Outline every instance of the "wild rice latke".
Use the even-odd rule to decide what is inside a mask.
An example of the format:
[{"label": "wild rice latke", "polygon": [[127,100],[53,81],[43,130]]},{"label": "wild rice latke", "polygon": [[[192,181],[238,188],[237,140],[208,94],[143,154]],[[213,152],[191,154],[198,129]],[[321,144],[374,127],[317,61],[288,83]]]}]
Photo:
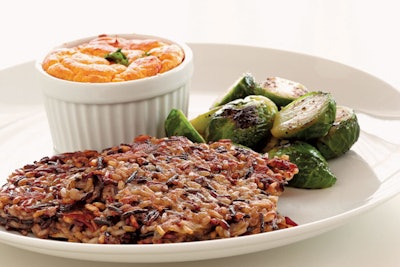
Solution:
[{"label": "wild rice latke", "polygon": [[65,153],[47,157],[14,171],[0,190],[0,223],[8,230],[16,230],[26,235],[32,233],[35,237],[75,242],[109,244],[139,244],[170,243],[224,238],[261,233],[296,226],[290,219],[277,213],[277,202],[284,189],[284,185],[298,172],[298,168],[286,158],[270,158],[245,148],[235,146],[227,140],[206,144],[193,143],[184,137],[156,138],[148,136],[138,136],[132,144],[123,144],[100,151],[84,151]]}]

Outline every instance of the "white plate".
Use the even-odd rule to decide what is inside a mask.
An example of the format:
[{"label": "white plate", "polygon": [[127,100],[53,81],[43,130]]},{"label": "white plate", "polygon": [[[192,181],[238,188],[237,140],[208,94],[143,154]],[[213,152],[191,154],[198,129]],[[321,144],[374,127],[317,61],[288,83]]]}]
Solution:
[{"label": "white plate", "polygon": [[[195,70],[190,106],[190,117],[206,110],[213,100],[222,93],[243,73],[249,71],[259,80],[269,76],[279,76],[300,82],[312,89],[332,92],[339,105],[345,105],[355,108],[358,114],[362,132],[359,140],[350,152],[338,159],[330,161],[331,168],[338,178],[337,182],[332,188],[321,190],[304,190],[287,188],[279,202],[279,211],[299,223],[298,227],[250,236],[220,240],[172,244],[148,245],[105,245],[83,244],[46,240],[23,236],[0,228],[0,242],[31,251],[69,258],[98,261],[119,262],[171,262],[218,258],[261,251],[306,239],[330,230],[348,222],[356,216],[382,203],[400,192],[400,165],[396,163],[400,157],[400,136],[393,131],[400,127],[400,93],[388,84],[366,73],[338,63],[307,55],[263,48],[218,44],[191,44],[195,57]],[[0,71],[0,184],[4,183],[8,174],[15,169],[52,153],[51,140],[38,86],[34,74],[33,62],[28,62],[17,66]]]}]

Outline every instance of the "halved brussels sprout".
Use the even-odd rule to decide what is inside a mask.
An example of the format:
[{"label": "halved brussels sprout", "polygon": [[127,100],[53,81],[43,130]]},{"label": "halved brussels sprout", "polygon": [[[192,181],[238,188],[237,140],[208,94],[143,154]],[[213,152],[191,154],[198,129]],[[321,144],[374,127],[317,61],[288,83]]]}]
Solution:
[{"label": "halved brussels sprout", "polygon": [[309,92],[307,88],[303,85],[297,82],[286,79],[279,77],[267,77],[264,81],[258,84],[255,90],[256,94],[265,96],[271,99],[279,107],[285,106],[294,100],[303,95]]},{"label": "halved brussels sprout", "polygon": [[165,128],[165,132],[168,137],[175,136],[184,136],[193,142],[198,143],[205,143],[204,139],[196,130],[191,124],[185,115],[182,110],[176,109],[171,109],[171,110],[164,123]]},{"label": "halved brussels sprout", "polygon": [[220,99],[216,100],[212,106],[212,108],[215,107],[220,106],[237,99],[241,99],[244,98],[249,95],[255,95],[254,91],[256,86],[256,83],[254,77],[249,73],[244,73],[243,75],[234,82],[228,90],[225,95],[223,95]]},{"label": "halved brussels sprout", "polygon": [[276,115],[273,126],[271,130],[272,135],[278,138],[284,139],[287,138],[294,138],[307,140],[320,137],[326,135],[335,120],[336,110],[336,102],[330,93],[318,91],[310,92],[294,100],[286,106],[281,109]]},{"label": "halved brussels sprout", "polygon": [[233,143],[239,144],[259,151],[261,143],[267,140],[268,136],[270,136],[270,130],[273,124],[273,121],[278,110],[277,106],[269,99],[263,96],[250,95],[242,99],[237,99],[224,105],[212,115],[211,119],[205,133],[205,139],[208,141],[217,141],[221,139],[231,139]]},{"label": "halved brussels sprout", "polygon": [[348,151],[355,144],[359,137],[360,133],[360,126],[355,112],[350,108],[342,106],[337,106],[336,113],[336,117],[334,122],[332,126],[326,135],[317,139],[313,143],[316,147],[326,159],[334,158],[342,155]]},{"label": "halved brussels sprout", "polygon": [[291,163],[295,163],[300,171],[288,182],[288,186],[306,189],[318,189],[330,187],[335,184],[337,179],[330,169],[327,161],[315,147],[304,141],[294,141],[281,146],[275,147],[268,152],[269,157],[288,155]]}]

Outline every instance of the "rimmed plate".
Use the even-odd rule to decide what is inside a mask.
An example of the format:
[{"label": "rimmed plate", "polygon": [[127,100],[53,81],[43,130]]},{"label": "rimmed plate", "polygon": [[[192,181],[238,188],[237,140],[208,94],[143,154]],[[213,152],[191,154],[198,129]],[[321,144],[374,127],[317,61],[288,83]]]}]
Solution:
[{"label": "rimmed plate", "polygon": [[[285,51],[256,47],[220,44],[191,44],[195,57],[195,73],[192,86],[189,118],[205,110],[220,95],[244,72],[251,72],[258,81],[268,76],[278,76],[297,81],[312,89],[332,92],[337,102],[355,109],[358,114],[362,132],[359,140],[347,154],[328,163],[338,178],[337,183],[331,188],[320,190],[304,190],[287,188],[279,201],[279,211],[299,223],[297,227],[263,234],[219,240],[172,244],[148,245],[101,245],[72,243],[40,239],[0,229],[0,242],[35,252],[62,257],[87,260],[113,262],[168,262],[189,261],[218,258],[261,251],[292,243],[309,238],[328,231],[350,221],[356,216],[384,202],[400,192],[400,165],[396,164],[400,154],[400,137],[393,131],[400,128],[400,92],[385,82],[364,72],[342,64],[313,56]],[[2,96],[0,103],[0,183],[4,183],[8,174],[16,168],[52,153],[51,140],[38,86],[34,73],[33,62],[29,62],[0,71],[0,91]]]}]

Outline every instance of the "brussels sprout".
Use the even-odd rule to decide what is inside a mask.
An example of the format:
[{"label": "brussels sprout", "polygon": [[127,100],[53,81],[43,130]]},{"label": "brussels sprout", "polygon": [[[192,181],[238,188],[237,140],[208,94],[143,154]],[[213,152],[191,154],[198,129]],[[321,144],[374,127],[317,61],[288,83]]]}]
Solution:
[{"label": "brussels sprout", "polygon": [[216,100],[212,107],[215,107],[223,105],[231,101],[244,98],[249,95],[255,95],[254,91],[256,86],[256,83],[253,76],[249,73],[245,73],[238,79],[234,82],[228,90],[225,95],[223,95],[220,99]]},{"label": "brussels sprout", "polygon": [[271,99],[279,107],[285,106],[294,100],[303,95],[309,92],[307,88],[303,85],[297,82],[282,78],[278,77],[268,77],[262,82],[258,84],[255,90],[256,94],[265,96]]},{"label": "brussels sprout", "polygon": [[347,107],[341,106],[337,106],[336,117],[332,127],[331,127],[326,135],[317,139],[313,143],[316,147],[326,159],[334,158],[342,155],[348,151],[355,144],[359,137],[360,133],[360,128],[357,117],[354,111]]},{"label": "brussels sprout", "polygon": [[198,133],[204,137],[206,128],[207,128],[212,116],[220,107],[215,107],[206,112],[199,115],[190,120],[190,122],[195,129],[196,129]]},{"label": "brussels sprout", "polygon": [[317,91],[315,92],[310,92],[294,100],[289,104],[281,109],[276,115],[273,126],[271,130],[272,135],[278,138],[284,139],[285,138],[296,138],[306,140],[317,138],[326,135],[335,120],[336,110],[336,102],[330,93]]},{"label": "brussels sprout", "polygon": [[278,109],[274,102],[263,96],[250,95],[242,99],[237,99],[224,105],[212,115],[211,119],[205,133],[205,139],[208,141],[217,141],[221,139],[231,139],[233,143],[236,143],[259,151],[261,143],[265,141],[270,135],[270,130],[272,126],[275,115],[277,113]]},{"label": "brussels sprout", "polygon": [[295,163],[300,171],[288,182],[288,186],[306,189],[317,189],[330,187],[335,184],[337,179],[330,169],[326,160],[316,148],[308,143],[303,141],[294,141],[285,145],[279,146],[272,149],[268,152],[269,157],[288,155],[291,163]]},{"label": "brussels sprout", "polygon": [[193,142],[198,143],[205,143],[204,139],[196,130],[191,124],[185,115],[181,110],[177,109],[172,109],[166,119],[164,123],[165,127],[165,132],[168,137],[173,136],[184,136]]}]

